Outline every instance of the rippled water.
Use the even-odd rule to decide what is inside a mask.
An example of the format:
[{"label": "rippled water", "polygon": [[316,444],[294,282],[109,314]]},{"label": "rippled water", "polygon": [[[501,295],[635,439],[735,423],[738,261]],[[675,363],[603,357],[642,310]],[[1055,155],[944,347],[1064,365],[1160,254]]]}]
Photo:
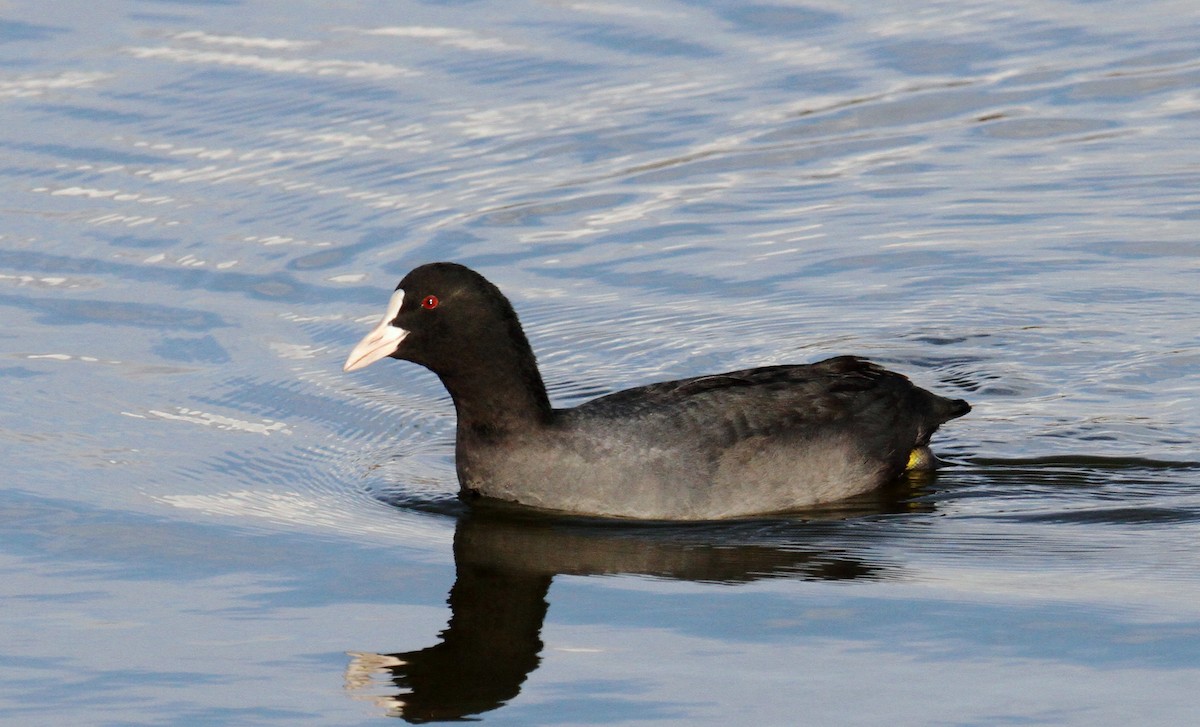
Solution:
[{"label": "rippled water", "polygon": [[[1200,242],[1200,10],[1192,3],[969,2],[775,5],[574,3],[64,2],[8,2],[0,11],[0,275],[2,414],[0,720],[17,724],[348,724],[471,717],[506,724],[1190,724],[1200,677]],[[346,376],[339,366],[404,271],[435,258],[481,269],[514,299],[559,406],[650,380],[847,353],[865,354],[976,408],[941,432],[936,449],[952,464],[931,481],[789,519],[672,527],[545,519],[456,502],[450,401],[429,373],[392,361]]]}]

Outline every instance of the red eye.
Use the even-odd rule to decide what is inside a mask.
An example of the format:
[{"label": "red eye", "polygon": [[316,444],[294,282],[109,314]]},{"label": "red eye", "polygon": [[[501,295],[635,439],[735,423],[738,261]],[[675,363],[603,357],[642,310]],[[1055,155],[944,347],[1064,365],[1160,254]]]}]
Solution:
[{"label": "red eye", "polygon": [[432,295],[428,295],[423,299],[421,303],[422,307],[426,309],[431,310],[435,308],[439,305],[439,300],[436,296]]}]

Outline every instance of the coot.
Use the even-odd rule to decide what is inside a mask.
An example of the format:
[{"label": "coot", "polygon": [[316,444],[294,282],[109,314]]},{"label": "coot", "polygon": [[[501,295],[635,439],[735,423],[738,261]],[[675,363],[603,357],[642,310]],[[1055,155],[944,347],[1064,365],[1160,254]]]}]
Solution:
[{"label": "coot", "polygon": [[913,385],[903,376],[851,355],[805,365],[777,365],[652,384],[603,396],[571,409],[552,409],[531,348],[509,300],[483,276],[462,265],[442,262],[418,266],[400,281],[379,324],[351,351],[343,370],[354,371],[385,357],[409,360],[435,372],[451,395],[457,413],[456,468],[463,496],[479,495],[547,509],[597,516],[674,520],[717,519],[795,510],[860,494],[899,479],[907,470],[932,468],[936,462],[927,444],[940,424],[969,412],[968,402],[938,396]]}]

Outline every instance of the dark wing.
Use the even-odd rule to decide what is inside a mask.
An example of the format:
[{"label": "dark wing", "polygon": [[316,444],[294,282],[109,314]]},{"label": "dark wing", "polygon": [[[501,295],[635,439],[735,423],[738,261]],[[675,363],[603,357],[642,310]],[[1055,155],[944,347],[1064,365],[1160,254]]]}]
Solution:
[{"label": "dark wing", "polygon": [[840,431],[853,432],[853,438],[867,447],[910,447],[925,443],[939,424],[970,409],[963,401],[946,399],[914,386],[907,378],[858,357],[842,356],[813,364],[771,366],[649,385],[610,394],[563,413],[577,425],[605,428],[605,422],[636,423],[647,437],[686,438],[728,443],[753,436],[782,434],[804,438]]}]

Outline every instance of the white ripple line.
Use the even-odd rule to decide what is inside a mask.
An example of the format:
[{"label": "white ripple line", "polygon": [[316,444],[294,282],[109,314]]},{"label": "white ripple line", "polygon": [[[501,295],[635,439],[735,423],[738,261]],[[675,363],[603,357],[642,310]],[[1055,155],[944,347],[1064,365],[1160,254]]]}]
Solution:
[{"label": "white ripple line", "polygon": [[333,75],[349,78],[361,78],[384,79],[420,76],[421,72],[389,64],[362,61],[297,59],[228,52],[192,50],[160,46],[156,47],[132,47],[125,49],[127,53],[141,59],[164,59],[178,62],[242,67],[269,72],[324,76]]}]

